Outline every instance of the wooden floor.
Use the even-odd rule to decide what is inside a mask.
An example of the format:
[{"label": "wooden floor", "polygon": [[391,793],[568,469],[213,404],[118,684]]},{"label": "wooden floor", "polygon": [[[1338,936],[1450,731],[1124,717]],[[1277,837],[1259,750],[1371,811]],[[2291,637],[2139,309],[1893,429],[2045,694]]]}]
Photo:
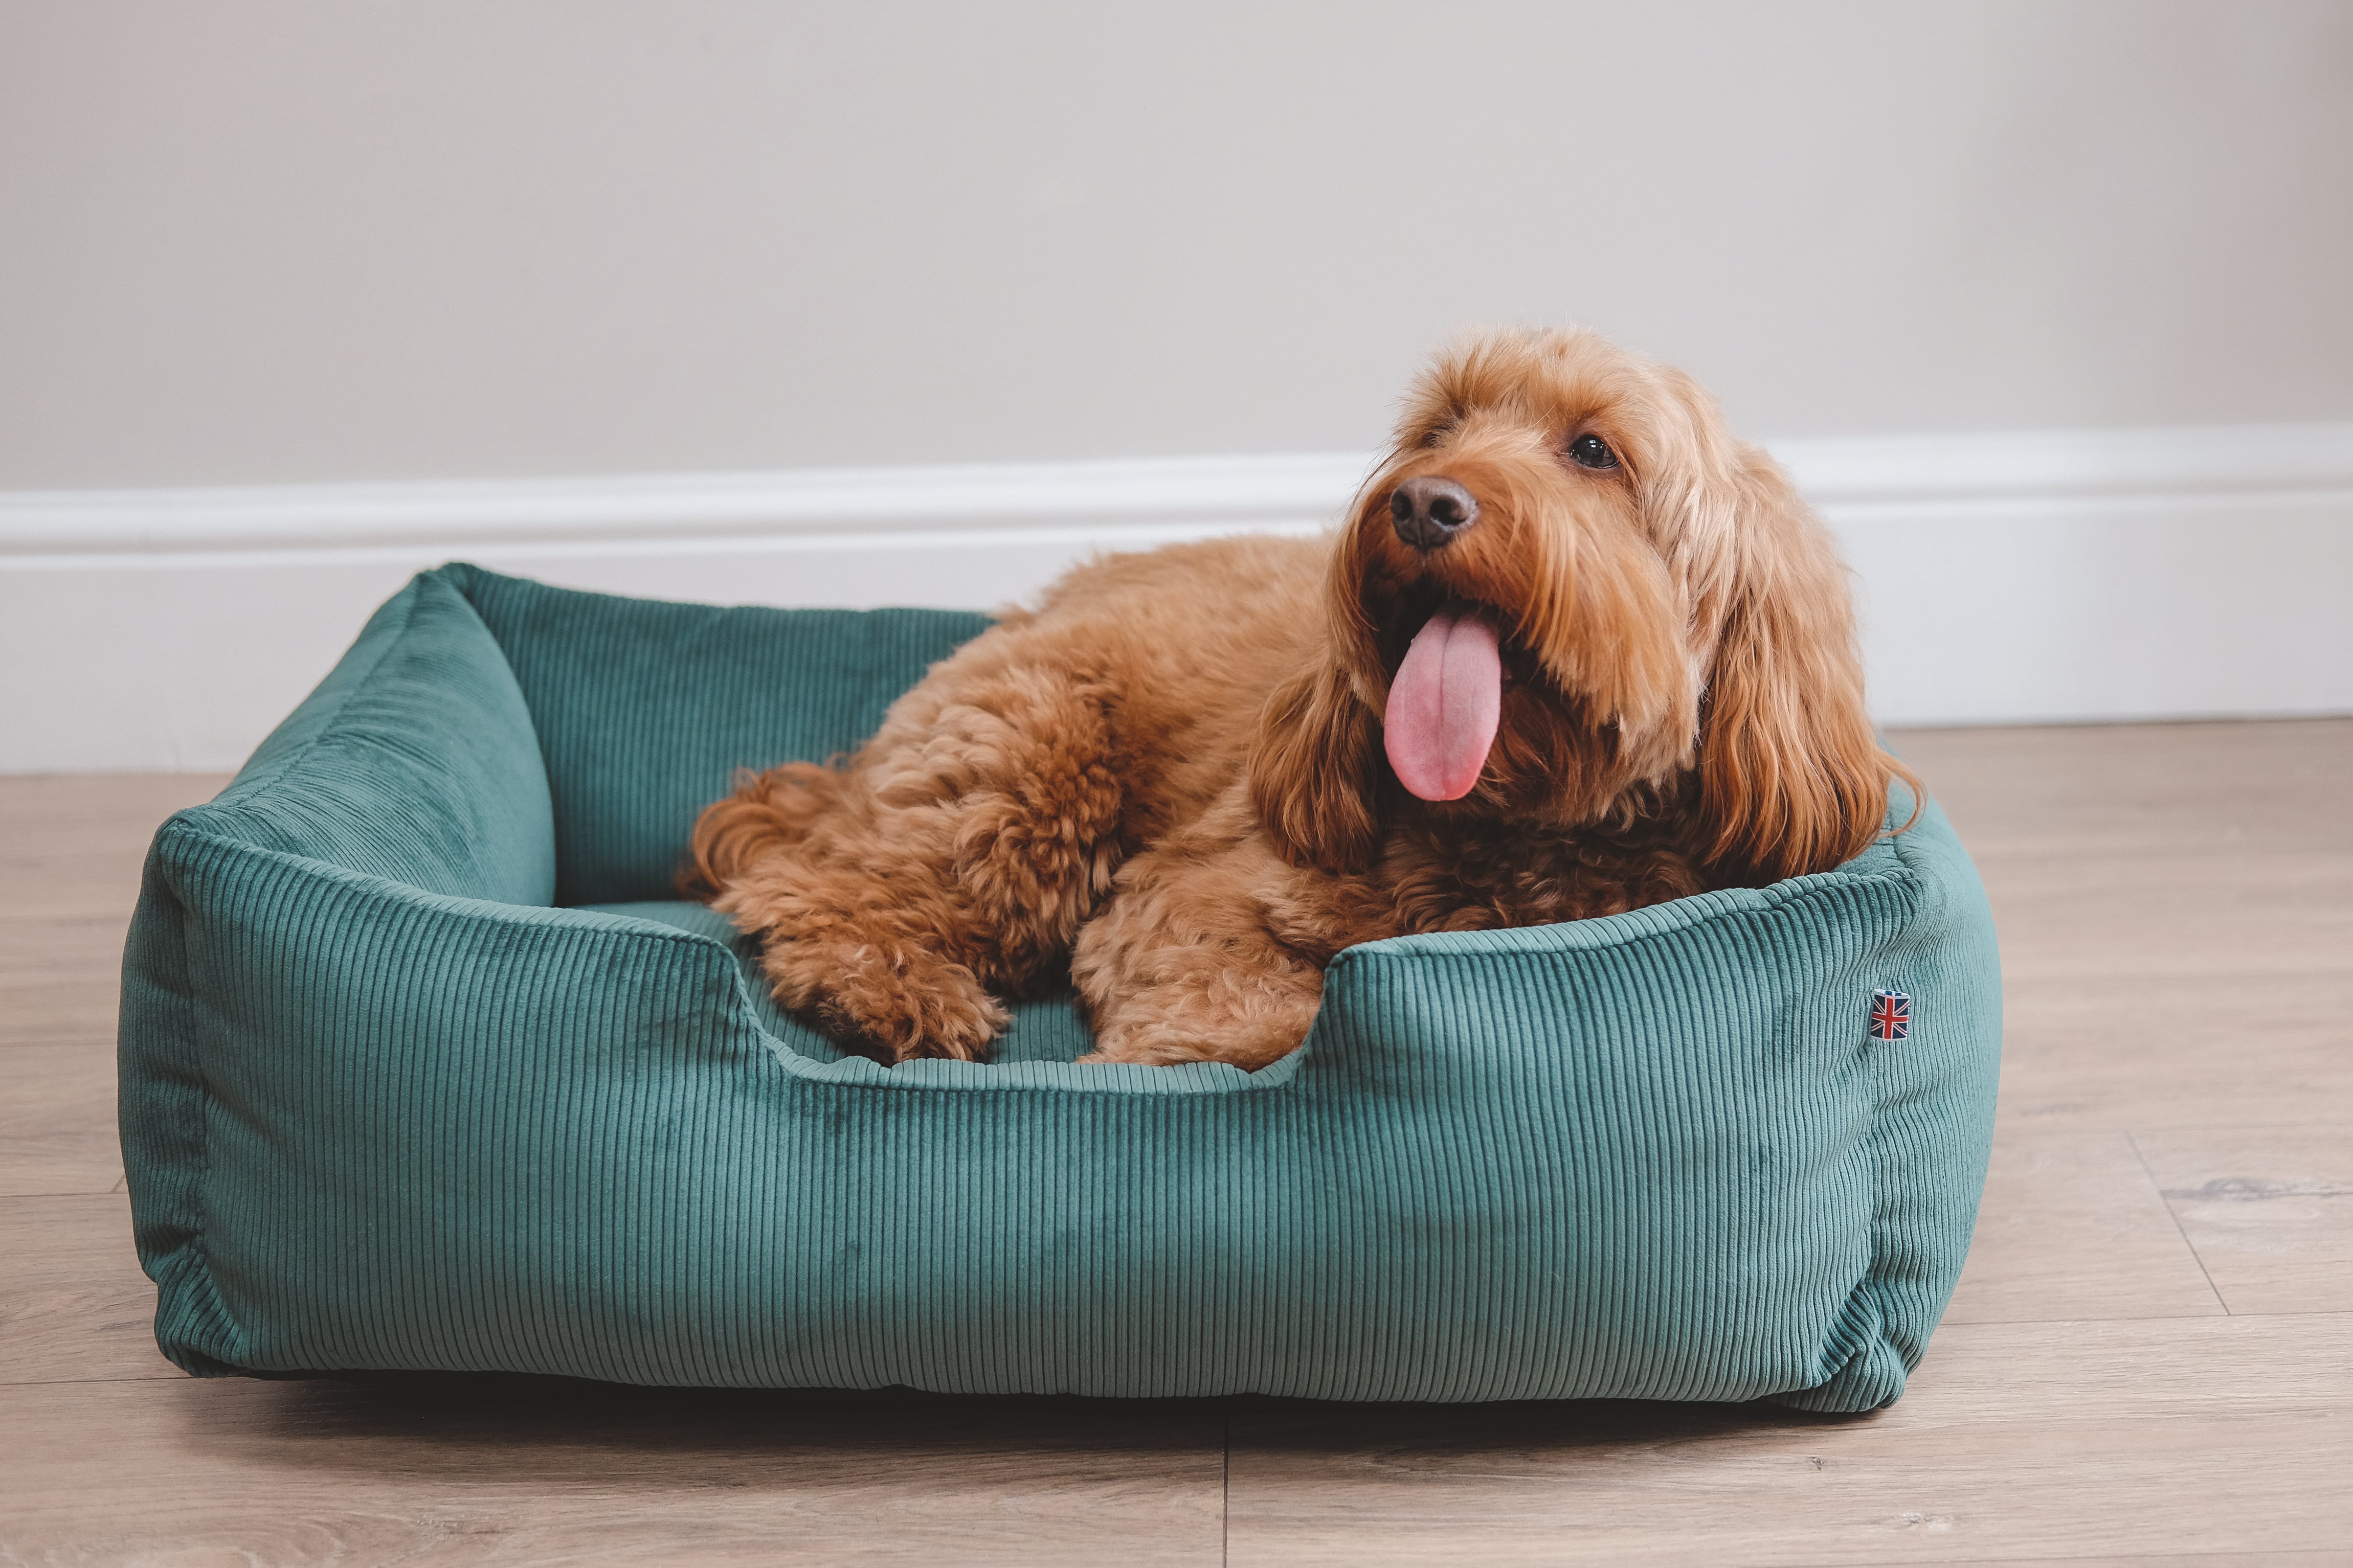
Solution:
[{"label": "wooden floor", "polygon": [[1905,1401],[1871,1418],[1810,1418],[1767,1409],[1615,1405],[1361,1408],[1256,1400],[1179,1404],[661,1393],[517,1380],[191,1381],[160,1360],[148,1335],[153,1297],[132,1258],[112,1118],[115,968],[143,843],[157,819],[219,781],[156,777],[0,779],[0,1563],[895,1562],[1842,1563],[1983,1562],[2353,1563],[2353,721],[1920,732],[1900,737],[1978,858],[2001,925],[2010,1016],[1998,1148],[1970,1268]]}]

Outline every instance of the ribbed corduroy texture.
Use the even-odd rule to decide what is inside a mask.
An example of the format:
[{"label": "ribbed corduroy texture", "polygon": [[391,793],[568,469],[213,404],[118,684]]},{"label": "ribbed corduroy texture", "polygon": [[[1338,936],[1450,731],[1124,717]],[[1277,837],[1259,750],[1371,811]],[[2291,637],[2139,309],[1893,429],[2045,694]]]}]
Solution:
[{"label": "ribbed corduroy texture", "polygon": [[[2000,987],[1989,914],[1971,867],[1939,814],[1837,872],[1566,926],[1390,941],[1341,954],[1308,1046],[1271,1069],[1071,1066],[1085,1039],[1065,1001],[1029,1005],[997,1065],[926,1062],[892,1069],[841,1054],[765,1003],[742,951],[708,912],[664,900],[692,814],[742,765],[829,754],[869,733],[890,700],[982,622],[944,613],[723,611],[573,594],[453,566],[413,583],[223,795],[159,832],[125,963],[121,1122],[142,1258],[160,1288],[158,1340],[190,1372],[492,1368],[663,1384],[1453,1400],[1615,1395],[1869,1408],[1896,1398],[1958,1274],[1985,1171],[2000,1041]],[[1875,1044],[1864,1024],[1874,988],[1914,996],[1911,1037]]]}]

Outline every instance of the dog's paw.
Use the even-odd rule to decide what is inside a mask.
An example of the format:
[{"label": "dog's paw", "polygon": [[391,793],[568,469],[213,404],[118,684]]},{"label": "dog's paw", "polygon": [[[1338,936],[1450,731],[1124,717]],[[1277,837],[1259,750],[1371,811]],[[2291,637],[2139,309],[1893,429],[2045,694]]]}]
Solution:
[{"label": "dog's paw", "polygon": [[1312,1005],[1302,1016],[1234,1016],[1207,1027],[1198,1020],[1155,1019],[1115,1025],[1098,1033],[1095,1050],[1075,1059],[1089,1066],[1124,1063],[1162,1066],[1196,1062],[1222,1062],[1249,1071],[1264,1067],[1295,1050],[1303,1043],[1313,1016]]},{"label": "dog's paw", "polygon": [[771,944],[765,963],[780,1005],[810,1016],[825,1033],[863,1054],[892,1062],[933,1058],[981,1061],[1010,1022],[1010,1014],[967,967],[870,943],[851,947],[823,942],[788,942]]},{"label": "dog's paw", "polygon": [[1010,1011],[976,984],[953,994],[937,992],[910,998],[886,1023],[887,1036],[868,1026],[868,1037],[887,1047],[895,1062],[933,1058],[975,1061],[987,1059],[992,1046],[1010,1024]]}]

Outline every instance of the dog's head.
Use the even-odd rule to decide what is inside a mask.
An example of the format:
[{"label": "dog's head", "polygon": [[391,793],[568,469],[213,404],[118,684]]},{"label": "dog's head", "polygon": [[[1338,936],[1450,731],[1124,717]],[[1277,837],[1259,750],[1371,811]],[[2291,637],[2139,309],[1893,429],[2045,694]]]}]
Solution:
[{"label": "dog's head", "polygon": [[1672,800],[1697,815],[1694,850],[1731,880],[1764,880],[1825,869],[1862,851],[1879,829],[1895,763],[1878,749],[1866,714],[1844,571],[1824,530],[1767,456],[1727,435],[1714,400],[1682,373],[1642,361],[1587,332],[1535,332],[1488,336],[1444,354],[1411,390],[1392,452],[1359,496],[1334,553],[1326,657],[1273,693],[1249,759],[1252,804],[1279,845],[1296,861],[1337,870],[1365,866],[1396,809],[1440,820],[1474,816],[1561,827],[1611,822]]}]

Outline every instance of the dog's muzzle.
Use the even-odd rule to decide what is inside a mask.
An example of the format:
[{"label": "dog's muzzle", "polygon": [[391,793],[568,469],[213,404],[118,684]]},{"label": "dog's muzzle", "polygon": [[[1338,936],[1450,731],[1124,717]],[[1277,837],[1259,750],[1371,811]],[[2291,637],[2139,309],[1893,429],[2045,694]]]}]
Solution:
[{"label": "dog's muzzle", "polygon": [[1465,488],[1450,479],[1426,476],[1407,480],[1397,487],[1389,503],[1397,536],[1418,551],[1427,552],[1440,548],[1477,522],[1479,503]]}]

